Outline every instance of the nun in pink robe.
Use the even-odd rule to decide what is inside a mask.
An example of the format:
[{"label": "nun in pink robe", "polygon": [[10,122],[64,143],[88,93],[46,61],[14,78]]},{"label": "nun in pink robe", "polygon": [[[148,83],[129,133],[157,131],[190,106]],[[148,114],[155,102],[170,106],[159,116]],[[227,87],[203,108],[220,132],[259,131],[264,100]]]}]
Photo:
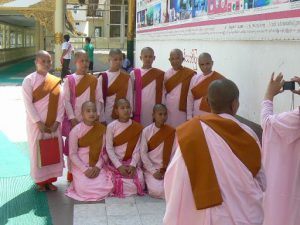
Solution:
[{"label": "nun in pink robe", "polygon": [[[45,133],[42,135],[37,125],[39,121],[45,122],[47,117],[48,108],[49,100],[49,94],[37,102],[33,103],[33,97],[32,95],[33,91],[43,83],[48,75],[44,76],[35,72],[24,78],[22,86],[23,99],[27,115],[27,130],[29,149],[30,158],[31,166],[31,176],[35,183],[41,183],[50,179],[54,181],[57,179],[55,178],[62,176],[63,168],[64,165],[62,153],[62,146],[61,129],[59,125],[57,131],[51,134]],[[38,167],[37,150],[38,152],[38,141],[43,138],[46,139],[52,137],[58,137],[60,150],[61,159],[59,163],[52,165],[45,166],[41,168]],[[56,121],[61,123],[63,119],[64,110],[62,92],[61,92],[59,96],[58,108]]]},{"label": "nun in pink robe", "polygon": [[106,168],[105,163],[107,160],[107,156],[104,149],[105,145],[105,135],[103,135],[102,150],[100,154],[99,159],[95,166],[100,167],[100,174],[95,178],[88,178],[84,173],[89,167],[89,147],[78,147],[78,140],[86,134],[93,126],[89,126],[82,122],[81,122],[72,129],[70,133],[69,140],[70,153],[69,155],[72,165],[72,170],[73,180],[67,190],[66,195],[71,198],[81,201],[99,201],[110,195],[113,189],[112,175],[110,171]]},{"label": "nun in pink robe", "polygon": [[[125,123],[118,121],[120,120],[115,120],[107,126],[106,137],[106,147],[107,153],[114,169],[116,169],[123,165],[122,159],[124,158],[126,151],[127,143],[119,146],[113,147],[113,138],[122,132],[133,123],[131,119]],[[132,157],[130,164],[131,166],[136,167],[137,178],[141,186],[142,190],[138,190],[137,186],[132,178],[121,178],[123,183],[123,193],[120,194],[125,197],[137,194],[144,189],[144,182],[143,173],[141,169],[140,152],[140,137],[133,152]]]},{"label": "nun in pink robe", "polygon": [[[111,123],[114,119],[111,117],[115,101],[116,95],[111,95],[113,96],[107,96],[106,98],[106,102],[104,111],[105,117],[104,115],[104,120],[105,120],[107,124]],[[120,73],[120,71],[114,72],[109,72],[108,70],[104,72],[107,74],[108,82],[108,87],[117,79]],[[126,98],[130,103],[131,107],[133,104],[133,89],[131,81],[131,79],[129,79],[128,82],[128,86]],[[102,76],[100,76],[98,80],[98,84],[100,85],[101,89],[100,89],[102,94]]]},{"label": "nun in pink robe", "polygon": [[[76,97],[75,102],[75,106],[73,109],[71,102],[71,95],[69,81],[67,78],[64,83],[64,101],[66,112],[67,115],[69,120],[71,120],[75,118],[79,122],[83,121],[82,120],[81,109],[82,104],[87,101],[90,101],[90,89],[89,87],[84,91],[82,95]],[[100,85],[98,81],[96,89],[96,103],[95,101],[97,111],[97,115],[99,115],[99,121],[101,122],[105,121],[104,114],[104,107],[103,103],[102,90]],[[77,85],[84,76],[85,75],[79,75],[75,73],[71,75],[69,75],[73,77],[75,81],[75,85]]]},{"label": "nun in pink robe", "polygon": [[[148,152],[148,146],[147,144],[151,137],[156,134],[159,130],[160,129],[155,126],[155,123],[153,123],[145,128],[144,129],[142,134],[141,143],[141,157],[145,171],[144,172],[144,176],[147,187],[148,192],[150,196],[157,198],[161,198],[163,199],[165,198],[164,187],[164,180],[159,180],[155,178],[154,178],[153,174],[155,173],[163,167],[163,153],[164,143],[161,143],[157,148],[152,150],[153,151]],[[170,159],[171,160],[173,155],[174,155],[176,148],[176,140],[175,138],[172,149],[172,153]]]},{"label": "nun in pink robe", "polygon": [[[192,191],[188,172],[179,146],[165,174],[165,186],[166,208],[164,219],[164,225],[262,225],[264,216],[262,206],[263,191],[265,183],[264,171],[261,169],[255,178],[242,162],[237,158],[224,140],[209,127],[205,123],[199,122],[202,125],[216,174],[217,179],[220,186],[222,197],[224,201],[221,205],[201,210],[196,210],[194,199]],[[256,135],[250,128],[236,120],[234,117],[228,114],[218,114],[220,116],[234,121],[255,139],[260,147],[260,143]]]},{"label": "nun in pink robe", "polygon": [[264,200],[264,204],[265,218],[264,225],[296,225],[300,224],[300,117],[299,108],[292,111],[278,114],[273,114],[273,102],[269,100],[265,100],[262,104],[261,119],[263,130],[263,161],[266,172],[267,180],[267,188]]},{"label": "nun in pink robe", "polygon": [[[170,93],[166,93],[165,98],[165,103],[168,110],[168,117],[167,124],[175,128],[176,127],[181,124],[185,122],[187,118],[187,113],[179,110],[179,101],[181,93],[181,90],[182,84],[178,84]],[[178,72],[172,68],[165,72],[165,78],[164,82],[165,82]]]},{"label": "nun in pink robe", "polygon": [[208,113],[199,109],[199,108],[202,98],[198,99],[195,100],[194,98],[191,90],[196,86],[209,75],[213,74],[213,72],[212,72],[206,76],[203,76],[203,74],[198,74],[194,76],[193,77],[191,80],[187,98],[187,120],[189,120],[195,116],[200,115],[202,115]]},{"label": "nun in pink robe", "polygon": [[[155,96],[156,90],[156,80],[153,80],[150,84],[143,88],[141,94],[141,106],[140,119],[140,123],[145,127],[151,124],[153,121],[152,113],[154,105],[156,104],[156,94]],[[153,68],[147,69],[140,68],[142,78],[147,72],[148,72]],[[162,99],[162,104],[164,104],[165,100],[165,91],[164,86],[163,84]],[[132,71],[130,75],[131,75],[132,83],[133,85],[135,82],[135,78],[134,71]],[[136,96],[136,92],[134,90],[134,97],[133,99],[134,103],[134,108],[133,106],[134,110],[136,106],[135,100]]]}]

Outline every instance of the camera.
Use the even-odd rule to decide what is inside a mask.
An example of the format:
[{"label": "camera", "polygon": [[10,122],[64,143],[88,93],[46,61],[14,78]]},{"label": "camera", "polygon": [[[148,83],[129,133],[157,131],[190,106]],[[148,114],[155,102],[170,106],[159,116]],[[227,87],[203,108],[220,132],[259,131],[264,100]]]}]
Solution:
[{"label": "camera", "polygon": [[295,90],[295,81],[286,81],[288,82],[284,82],[283,86],[283,90]]}]

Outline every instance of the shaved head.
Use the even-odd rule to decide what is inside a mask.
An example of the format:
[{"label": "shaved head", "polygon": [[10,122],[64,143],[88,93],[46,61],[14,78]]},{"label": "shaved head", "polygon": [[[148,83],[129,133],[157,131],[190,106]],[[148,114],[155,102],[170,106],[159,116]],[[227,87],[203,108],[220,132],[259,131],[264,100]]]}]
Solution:
[{"label": "shaved head", "polygon": [[155,104],[153,108],[153,113],[160,110],[166,110],[167,112],[167,107],[163,104]]},{"label": "shaved head", "polygon": [[179,49],[176,48],[172,50],[171,49],[170,56],[173,55],[178,55],[183,57],[183,52]]},{"label": "shaved head", "polygon": [[200,54],[198,58],[198,60],[207,59],[211,61],[212,61],[212,58],[210,54],[205,52],[204,52]]},{"label": "shaved head", "polygon": [[150,53],[154,54],[154,50],[150,47],[144,47],[141,51],[141,55],[146,52],[152,52]]},{"label": "shaved head", "polygon": [[130,102],[125,98],[121,98],[117,100],[116,100],[114,104],[114,108],[118,108],[120,105],[124,104],[128,104],[130,107]]},{"label": "shaved head", "polygon": [[78,50],[77,52],[76,50],[75,56],[75,60],[76,60],[81,57],[83,56],[87,56],[87,55],[86,51],[82,50]]},{"label": "shaved head", "polygon": [[37,52],[36,55],[36,59],[41,58],[47,56],[45,57],[50,57],[51,59],[51,56],[47,51],[41,50]]},{"label": "shaved head", "polygon": [[91,106],[91,107],[96,108],[96,104],[94,102],[90,101],[87,101],[83,103],[81,109],[82,112],[87,108]]},{"label": "shaved head", "polygon": [[208,91],[208,101],[210,106],[213,113],[227,113],[232,115],[236,115],[235,114],[239,106],[239,92],[238,88],[235,83],[230,80],[226,79],[221,79],[223,80],[216,80],[212,82],[209,86]]},{"label": "shaved head", "polygon": [[109,57],[112,57],[116,55],[122,55],[123,57],[123,54],[121,50],[119,49],[111,49],[109,52]]}]

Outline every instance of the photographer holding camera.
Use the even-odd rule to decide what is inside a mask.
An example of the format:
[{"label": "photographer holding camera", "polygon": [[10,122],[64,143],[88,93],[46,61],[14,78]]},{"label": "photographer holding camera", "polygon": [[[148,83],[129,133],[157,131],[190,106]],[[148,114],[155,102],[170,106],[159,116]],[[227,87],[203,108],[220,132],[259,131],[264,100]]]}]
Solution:
[{"label": "photographer holding camera", "polygon": [[300,77],[294,77],[291,82],[284,82],[283,77],[281,73],[275,77],[273,72],[266,92],[264,100],[262,104],[261,117],[261,122],[263,130],[263,159],[267,180],[267,190],[265,194],[264,205],[265,216],[264,225],[298,225],[300,220],[300,134],[300,119],[299,108],[292,111],[275,114],[273,112],[273,98],[284,90],[292,90],[293,93],[300,95],[300,90],[294,90],[294,83],[300,84]]}]

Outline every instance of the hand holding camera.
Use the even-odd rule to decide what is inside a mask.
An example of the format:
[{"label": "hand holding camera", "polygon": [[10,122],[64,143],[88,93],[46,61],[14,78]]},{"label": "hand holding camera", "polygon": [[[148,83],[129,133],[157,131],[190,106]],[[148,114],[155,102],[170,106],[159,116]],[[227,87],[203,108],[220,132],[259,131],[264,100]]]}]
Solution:
[{"label": "hand holding camera", "polygon": [[284,84],[283,76],[282,73],[279,73],[275,78],[275,74],[273,73],[272,72],[271,78],[269,82],[269,83],[265,96],[265,100],[268,100],[273,101],[274,96],[276,96],[278,94],[283,92],[283,90],[282,88]]},{"label": "hand holding camera", "polygon": [[298,83],[300,86],[300,77],[295,76],[295,77],[290,80],[292,81],[284,81],[282,73],[279,73],[275,78],[275,74],[273,73],[269,82],[269,83],[266,94],[265,95],[265,100],[269,100],[273,101],[274,96],[275,96],[280,93],[281,93],[286,90],[289,90],[296,94],[300,95],[300,89],[296,90],[295,89],[295,83]]},{"label": "hand holding camera", "polygon": [[[295,84],[295,82],[299,84],[297,85],[300,85],[300,77],[294,76],[296,77],[292,78],[292,80]],[[300,95],[300,88],[296,90],[295,91],[295,87],[292,91],[293,91],[293,93]]]}]

